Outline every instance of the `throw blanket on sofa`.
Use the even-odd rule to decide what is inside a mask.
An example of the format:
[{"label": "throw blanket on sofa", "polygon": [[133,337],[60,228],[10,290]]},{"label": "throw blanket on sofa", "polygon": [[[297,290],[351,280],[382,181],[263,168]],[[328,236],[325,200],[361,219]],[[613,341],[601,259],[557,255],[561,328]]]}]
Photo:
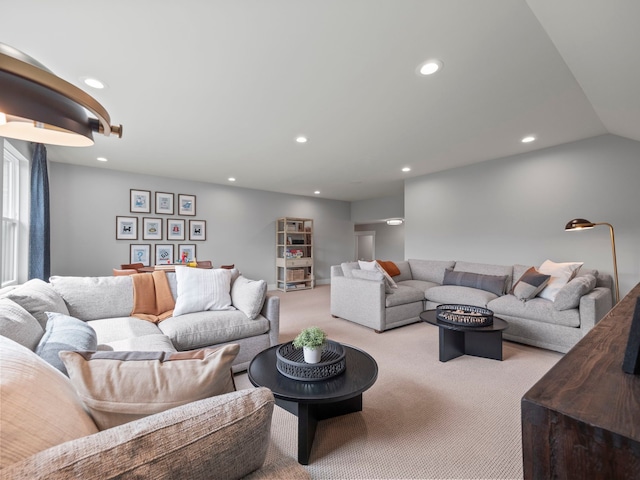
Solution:
[{"label": "throw blanket on sofa", "polygon": [[175,303],[166,275],[165,271],[155,271],[150,274],[146,273],[131,275],[133,283],[133,288],[134,304],[131,316],[152,322],[157,323],[172,316]]}]

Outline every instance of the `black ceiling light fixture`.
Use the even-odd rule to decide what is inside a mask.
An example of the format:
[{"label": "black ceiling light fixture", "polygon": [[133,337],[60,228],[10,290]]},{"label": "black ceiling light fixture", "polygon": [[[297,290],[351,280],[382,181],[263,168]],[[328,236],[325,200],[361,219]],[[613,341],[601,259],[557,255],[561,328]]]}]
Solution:
[{"label": "black ceiling light fixture", "polygon": [[[110,116],[104,107],[87,93],[55,75],[40,63],[17,49],[0,43],[0,136],[39,143],[66,146],[90,146],[94,144],[93,131],[108,136],[114,135],[120,138],[123,130],[122,125],[111,125]],[[97,118],[92,118],[89,112]]]}]

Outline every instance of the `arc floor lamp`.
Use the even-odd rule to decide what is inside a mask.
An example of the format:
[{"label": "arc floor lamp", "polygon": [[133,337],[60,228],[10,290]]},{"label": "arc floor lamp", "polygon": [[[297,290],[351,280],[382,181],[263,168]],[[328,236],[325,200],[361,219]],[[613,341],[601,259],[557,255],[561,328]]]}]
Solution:
[{"label": "arc floor lamp", "polygon": [[614,270],[615,292],[615,303],[619,302],[619,287],[615,243],[614,230],[612,225],[606,222],[596,223],[583,219],[578,218],[572,220],[566,224],[565,231],[576,231],[590,229],[598,225],[605,225],[609,227],[610,231],[611,244]]}]

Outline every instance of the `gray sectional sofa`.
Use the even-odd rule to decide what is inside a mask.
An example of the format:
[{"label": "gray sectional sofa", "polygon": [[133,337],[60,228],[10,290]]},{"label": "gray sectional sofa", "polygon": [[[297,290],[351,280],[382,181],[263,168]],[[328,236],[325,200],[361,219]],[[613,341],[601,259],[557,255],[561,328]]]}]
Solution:
[{"label": "gray sectional sofa", "polygon": [[[216,347],[231,343],[240,344],[240,351],[233,365],[233,372],[246,370],[251,359],[259,352],[278,343],[279,327],[279,297],[266,294],[266,283],[262,287],[263,293],[257,292],[252,301],[259,302],[258,314],[253,319],[240,309],[217,311],[199,311],[165,319],[157,324],[131,316],[134,302],[132,280],[130,276],[91,277],[53,276],[49,283],[38,280],[32,280],[15,288],[0,292],[0,296],[14,301],[23,307],[37,319],[43,329],[33,332],[34,338],[30,346],[33,350],[44,333],[47,321],[46,311],[69,315],[85,322],[97,333],[98,350],[133,351],[166,351],[170,352],[190,350],[206,347]],[[176,274],[172,272],[166,274],[174,298],[178,298],[178,288]],[[237,271],[231,270],[233,282],[238,278],[242,278]],[[236,303],[243,300],[246,305],[246,298],[236,299]],[[235,298],[231,294],[232,305]]]},{"label": "gray sectional sofa", "polygon": [[[562,303],[537,297],[524,301],[509,293],[518,281],[531,266],[485,264],[460,261],[446,261],[410,259],[395,263],[401,273],[392,278],[398,288],[392,288],[382,275],[360,269],[358,262],[348,262],[331,267],[331,315],[369,327],[378,332],[420,321],[419,314],[426,309],[435,309],[437,305],[449,303],[473,305],[488,308],[509,323],[509,328],[503,333],[506,339],[560,352],[568,352],[612,307],[612,276],[582,267],[577,273],[576,277],[566,285]],[[464,272],[481,276],[504,278],[504,283],[499,290],[493,291],[461,285],[443,284],[445,275],[452,272]]]}]

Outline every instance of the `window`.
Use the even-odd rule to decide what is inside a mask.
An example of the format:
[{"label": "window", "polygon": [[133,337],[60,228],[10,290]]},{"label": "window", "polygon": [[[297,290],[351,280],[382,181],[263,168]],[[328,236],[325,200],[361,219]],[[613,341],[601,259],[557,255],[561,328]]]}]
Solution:
[{"label": "window", "polygon": [[2,250],[0,260],[0,286],[6,286],[19,283],[27,279],[26,259],[28,245],[27,220],[28,203],[27,186],[28,161],[8,142],[4,139],[2,153],[3,166],[2,173],[3,190],[2,203]]}]

